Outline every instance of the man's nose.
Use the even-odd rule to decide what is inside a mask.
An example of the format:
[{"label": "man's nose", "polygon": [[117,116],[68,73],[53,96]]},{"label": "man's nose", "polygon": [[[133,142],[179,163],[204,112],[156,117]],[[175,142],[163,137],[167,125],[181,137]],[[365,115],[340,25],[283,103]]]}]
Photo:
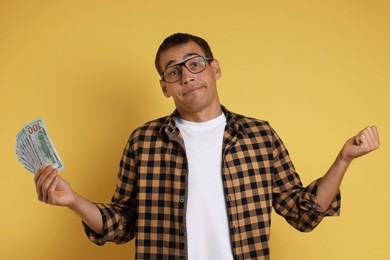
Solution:
[{"label": "man's nose", "polygon": [[182,84],[185,85],[194,80],[194,74],[187,69],[187,67],[183,66],[182,65],[181,72],[182,73],[181,78]]}]

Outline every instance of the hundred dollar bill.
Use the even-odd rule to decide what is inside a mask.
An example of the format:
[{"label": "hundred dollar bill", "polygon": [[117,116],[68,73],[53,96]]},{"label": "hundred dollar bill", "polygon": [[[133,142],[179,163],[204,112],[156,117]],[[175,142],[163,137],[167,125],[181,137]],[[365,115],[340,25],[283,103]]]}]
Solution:
[{"label": "hundred dollar bill", "polygon": [[59,170],[63,170],[64,166],[61,159],[58,154],[49,136],[46,128],[41,118],[35,120],[26,124],[23,128],[18,134],[16,138],[16,154],[19,162],[29,171],[35,174],[42,165],[48,164],[52,165]]}]

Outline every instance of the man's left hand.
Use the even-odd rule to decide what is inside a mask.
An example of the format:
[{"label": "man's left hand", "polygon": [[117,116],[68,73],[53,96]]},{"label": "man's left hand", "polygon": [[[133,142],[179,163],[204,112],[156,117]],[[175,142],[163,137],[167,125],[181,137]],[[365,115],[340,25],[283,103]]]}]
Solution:
[{"label": "man's left hand", "polygon": [[349,163],[354,159],[364,155],[378,149],[380,145],[379,137],[377,129],[374,125],[369,127],[367,127],[361,131],[355,136],[349,139],[345,144],[342,149],[341,153],[341,157]]}]

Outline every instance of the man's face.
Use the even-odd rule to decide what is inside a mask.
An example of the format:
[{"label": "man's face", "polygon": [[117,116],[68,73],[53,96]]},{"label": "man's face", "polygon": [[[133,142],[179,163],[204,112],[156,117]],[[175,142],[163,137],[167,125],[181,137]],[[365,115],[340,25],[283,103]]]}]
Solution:
[{"label": "man's face", "polygon": [[[191,119],[191,115],[220,109],[220,105],[216,87],[216,80],[220,78],[221,73],[218,61],[215,60],[210,63],[206,62],[206,67],[204,71],[196,74],[191,73],[185,66],[181,66],[181,79],[173,83],[169,83],[164,80],[160,80],[160,83],[163,93],[167,98],[172,97],[181,117]],[[194,56],[203,56],[205,55],[201,48],[193,41],[173,47],[163,52],[160,57],[160,64],[163,70],[170,66],[180,63]]]}]

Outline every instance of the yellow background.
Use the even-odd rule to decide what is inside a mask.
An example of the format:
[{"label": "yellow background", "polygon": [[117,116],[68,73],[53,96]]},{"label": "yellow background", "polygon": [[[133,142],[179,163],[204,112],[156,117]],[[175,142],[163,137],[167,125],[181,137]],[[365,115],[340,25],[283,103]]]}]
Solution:
[{"label": "yellow background", "polygon": [[282,137],[305,184],[322,175],[329,167],[345,140],[367,125],[378,125],[381,137],[381,149],[354,162],[343,182],[341,218],[326,218],[317,229],[307,235],[291,228],[280,216],[273,216],[271,243],[272,259],[388,259],[390,225],[389,186],[390,90],[390,2],[385,0],[347,1],[152,1],[1,1],[0,6],[0,106],[1,133],[0,138],[1,184],[0,259],[133,259],[134,242],[119,246],[110,243],[100,248],[87,240],[77,216],[67,209],[45,205],[36,199],[33,177],[17,161],[15,154],[15,136],[26,122],[42,116],[66,169],[61,173],[79,193],[93,201],[108,202],[113,192],[121,153],[131,131],[144,122],[170,113],[174,109],[172,100],[163,98],[154,67],[154,55],[161,41],[167,36],[178,31],[196,34],[207,39],[222,67],[222,78],[218,83],[222,103],[235,112],[268,120]]}]

